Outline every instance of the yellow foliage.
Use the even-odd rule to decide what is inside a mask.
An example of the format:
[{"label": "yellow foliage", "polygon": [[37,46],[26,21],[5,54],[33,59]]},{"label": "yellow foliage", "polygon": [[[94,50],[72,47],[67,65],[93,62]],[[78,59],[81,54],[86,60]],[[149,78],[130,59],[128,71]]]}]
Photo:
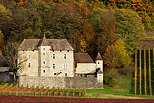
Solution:
[{"label": "yellow foliage", "polygon": [[80,43],[81,48],[80,49],[81,52],[85,52],[85,50],[87,47],[86,41],[85,40],[81,40]]},{"label": "yellow foliage", "polygon": [[130,64],[130,60],[131,61],[129,56],[127,52],[124,48],[123,46],[117,45],[109,45],[108,48],[107,48],[105,53],[103,57],[104,57],[104,62],[109,68],[122,67],[122,66],[126,67]]}]

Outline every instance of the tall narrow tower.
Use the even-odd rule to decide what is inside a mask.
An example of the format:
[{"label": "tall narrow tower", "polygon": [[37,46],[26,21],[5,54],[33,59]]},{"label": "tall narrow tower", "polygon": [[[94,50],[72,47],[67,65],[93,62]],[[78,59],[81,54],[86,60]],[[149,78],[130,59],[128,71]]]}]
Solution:
[{"label": "tall narrow tower", "polygon": [[103,83],[103,60],[100,54],[99,52],[96,58],[96,62],[95,60],[96,64],[96,68],[97,76],[97,81]]},{"label": "tall narrow tower", "polygon": [[45,35],[41,40],[39,44],[40,44],[39,47],[39,71],[38,69],[39,73],[38,71],[39,74],[37,75],[42,76],[49,76],[50,74],[49,75],[50,71],[49,57],[51,57],[49,55],[51,46],[50,45],[45,37]]}]

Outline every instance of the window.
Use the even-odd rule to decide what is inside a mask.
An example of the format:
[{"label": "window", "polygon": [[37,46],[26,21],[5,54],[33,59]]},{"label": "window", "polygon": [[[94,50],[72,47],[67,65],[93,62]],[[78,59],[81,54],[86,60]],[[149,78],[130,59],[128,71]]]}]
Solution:
[{"label": "window", "polygon": [[55,59],[55,54],[53,54],[53,59]]},{"label": "window", "polygon": [[63,64],[63,68],[66,69],[67,68],[67,64]]},{"label": "window", "polygon": [[67,73],[65,73],[66,78],[67,77]]},{"label": "window", "polygon": [[45,64],[45,61],[43,61],[43,64]]},{"label": "window", "polygon": [[28,65],[29,69],[31,66],[31,64],[29,62]]},{"label": "window", "polygon": [[53,74],[56,75],[56,73]]},{"label": "window", "polygon": [[45,50],[45,48],[42,49]]},{"label": "window", "polygon": [[55,64],[53,64],[53,69],[55,69]]},{"label": "window", "polygon": [[45,53],[42,54],[45,55]]},{"label": "window", "polygon": [[45,70],[42,71],[45,73]]},{"label": "window", "polygon": [[66,59],[66,54],[64,54],[64,59]]}]

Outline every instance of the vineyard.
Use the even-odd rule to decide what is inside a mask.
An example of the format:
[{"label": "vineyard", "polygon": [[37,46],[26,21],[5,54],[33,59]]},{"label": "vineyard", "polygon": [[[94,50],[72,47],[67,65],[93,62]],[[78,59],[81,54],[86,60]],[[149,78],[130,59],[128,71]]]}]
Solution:
[{"label": "vineyard", "polygon": [[10,84],[11,85],[6,84],[2,86],[0,86],[0,94],[16,95],[33,95],[48,96],[60,96],[75,97],[82,97],[86,95],[86,90],[76,89],[63,89],[57,88],[57,89],[53,87],[54,88],[50,89],[48,88],[50,87],[44,88],[44,86],[41,87],[37,86],[38,87],[31,86],[29,89],[28,85],[25,87],[23,87],[23,85],[19,87],[20,86],[16,85]]}]

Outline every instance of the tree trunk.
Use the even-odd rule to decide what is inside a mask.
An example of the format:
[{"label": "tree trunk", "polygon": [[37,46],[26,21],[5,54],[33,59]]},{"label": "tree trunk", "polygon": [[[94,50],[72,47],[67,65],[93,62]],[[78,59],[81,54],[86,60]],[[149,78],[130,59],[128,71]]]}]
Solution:
[{"label": "tree trunk", "polygon": [[[152,86],[151,86],[151,60],[150,60],[150,48],[148,49],[148,56],[149,58],[148,59],[149,59],[149,90],[150,90],[150,95],[152,95]],[[154,55],[154,51],[153,51],[153,55]],[[154,50],[154,49],[153,50]]]},{"label": "tree trunk", "polygon": [[16,84],[16,73],[14,71],[13,74],[14,84]]},{"label": "tree trunk", "polygon": [[135,50],[135,68],[134,73],[135,71],[134,76],[134,92],[136,96],[137,92],[137,50]]},{"label": "tree trunk", "polygon": [[144,49],[144,89],[145,95],[147,95],[147,91],[146,78],[146,49]]},{"label": "tree trunk", "polygon": [[140,83],[139,81],[140,85],[139,89],[140,87],[140,95],[142,95],[142,69],[141,65],[142,67],[141,62],[141,53],[142,53],[140,48],[139,53],[139,61],[140,65],[139,63],[140,76]]}]

